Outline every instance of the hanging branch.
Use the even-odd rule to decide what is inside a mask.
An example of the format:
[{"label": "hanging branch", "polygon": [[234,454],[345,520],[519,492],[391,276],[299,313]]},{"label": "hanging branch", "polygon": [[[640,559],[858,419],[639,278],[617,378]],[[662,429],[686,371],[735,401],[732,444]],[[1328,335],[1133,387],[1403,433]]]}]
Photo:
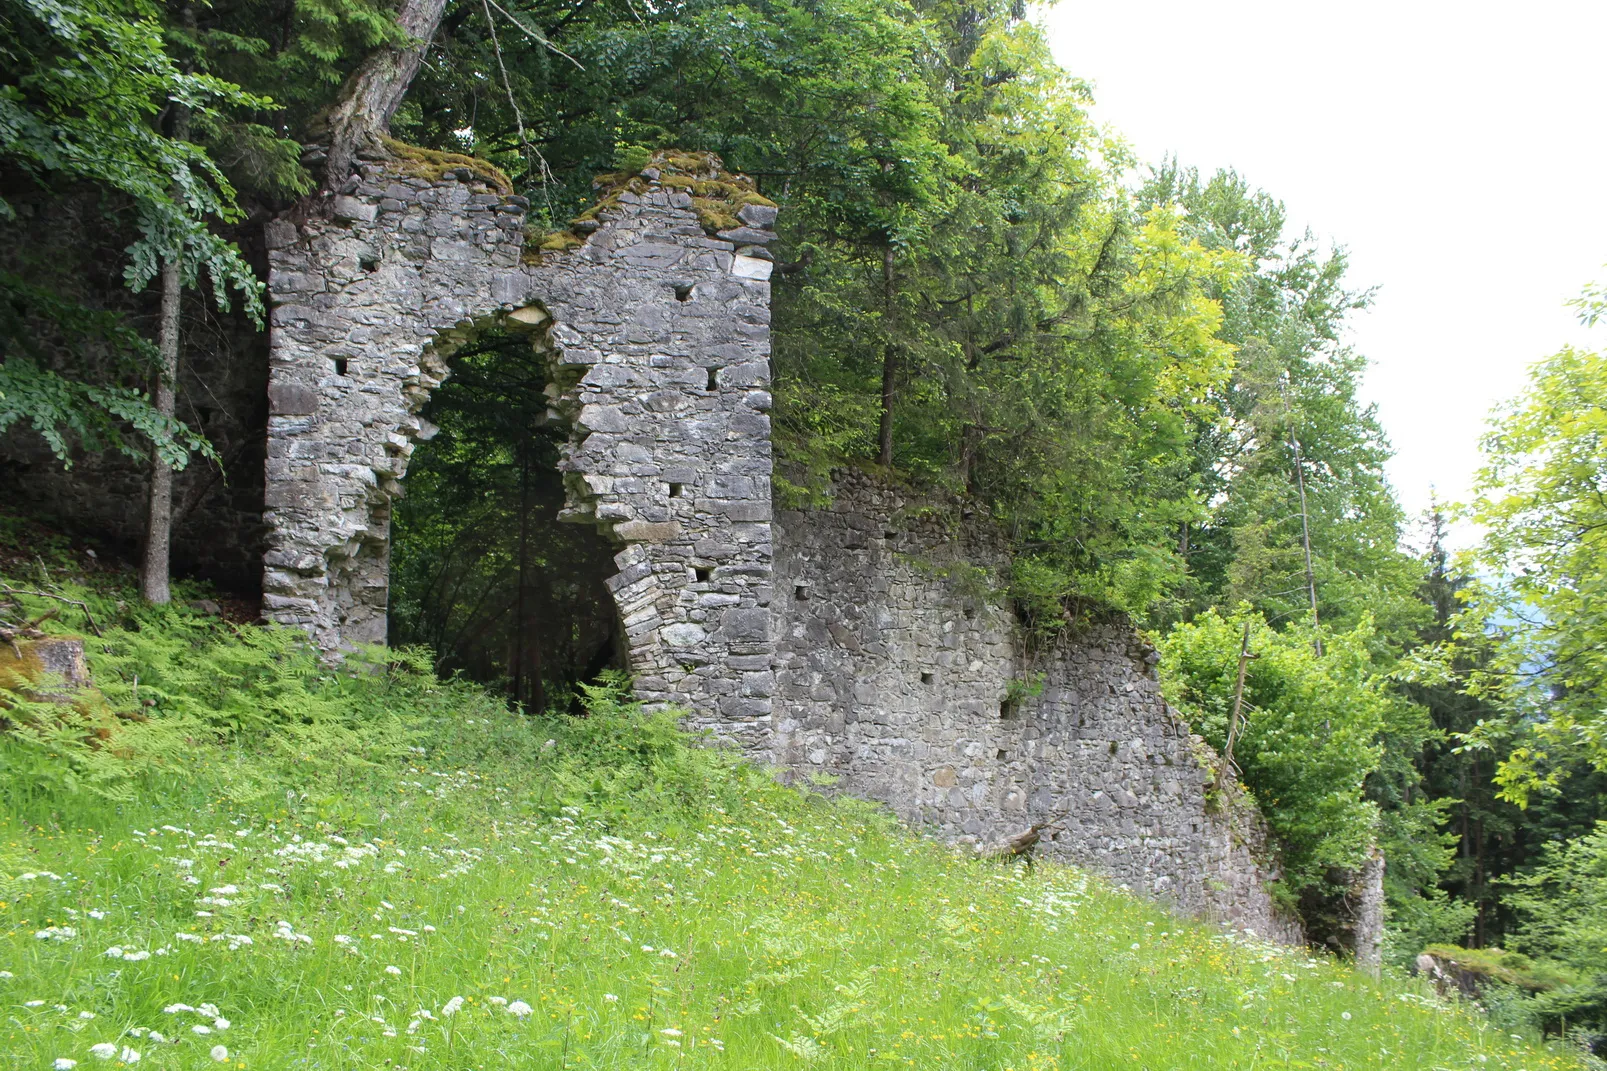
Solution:
[{"label": "hanging branch", "polygon": [[[491,41],[502,81],[510,106],[514,114],[520,143],[525,153],[527,168],[532,166],[531,155],[535,157],[534,169],[540,179],[549,222],[553,214],[550,196],[550,181],[553,177],[549,166],[543,155],[530,143],[522,116],[522,111],[517,103],[504,62],[491,9],[494,5],[491,0],[481,0],[487,20]],[[527,29],[499,6],[497,6],[516,26],[559,54],[565,55],[543,38]],[[578,61],[566,56],[579,67]]]},{"label": "hanging branch", "polygon": [[1241,718],[1248,661],[1260,657],[1249,651],[1250,623],[1245,621],[1239,656],[1233,707],[1221,763],[1218,770],[1216,786],[1219,797],[1224,788],[1227,773],[1233,766],[1233,752],[1241,730]]},{"label": "hanging branch", "polygon": [[[584,66],[572,56],[560,49],[541,33],[527,26],[511,13],[493,0],[484,0],[489,6],[494,8],[508,18],[510,22],[527,36],[555,54],[559,55],[573,63],[578,70],[585,70]],[[498,52],[499,65],[501,60]]]}]

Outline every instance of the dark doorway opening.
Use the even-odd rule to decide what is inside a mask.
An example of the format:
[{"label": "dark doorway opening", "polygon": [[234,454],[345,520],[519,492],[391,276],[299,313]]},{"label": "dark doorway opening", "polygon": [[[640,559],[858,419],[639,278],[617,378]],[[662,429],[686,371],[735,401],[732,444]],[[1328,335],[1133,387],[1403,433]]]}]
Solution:
[{"label": "dark doorway opening", "polygon": [[576,684],[620,665],[618,613],[603,581],[614,574],[613,549],[591,524],[560,523],[565,488],[556,463],[568,428],[550,418],[547,393],[547,356],[543,336],[530,332],[485,330],[451,357],[451,377],[434,391],[422,415],[440,430],[416,447],[393,518],[389,636],[392,645],[425,644],[435,650],[439,672],[456,673],[505,689],[513,702],[534,710],[570,708]]}]

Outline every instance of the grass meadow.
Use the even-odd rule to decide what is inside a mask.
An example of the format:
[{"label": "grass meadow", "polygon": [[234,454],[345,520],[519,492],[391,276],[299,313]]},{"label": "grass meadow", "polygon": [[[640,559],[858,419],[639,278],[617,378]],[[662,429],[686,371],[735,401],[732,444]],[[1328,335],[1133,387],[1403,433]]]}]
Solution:
[{"label": "grass meadow", "polygon": [[[873,805],[792,788],[624,702],[620,687],[591,689],[585,717],[521,716],[472,684],[436,681],[424,655],[381,651],[331,671],[290,634],[137,602],[123,578],[62,558],[1,580],[63,591],[93,613],[100,634],[85,643],[96,688],[69,707],[0,689],[0,1069],[453,1069],[631,1069],[1018,1071],[1317,1068],[1482,1071],[1579,1067],[1581,1058],[1537,1038],[1511,1035],[1405,977],[1374,981],[1331,960],[1185,921],[1072,868],[985,863],[910,833]],[[4,616],[36,618],[47,632],[80,628],[77,608],[12,592]]]},{"label": "grass meadow", "polygon": [[1491,1029],[1404,979],[1375,982],[1331,961],[1187,923],[1070,868],[979,863],[907,833],[869,806],[780,787],[729,758],[689,747],[671,725],[605,701],[594,717],[557,722],[516,716],[474,701],[471,716],[417,726],[411,759],[336,783],[309,769],[281,790],[239,793],[232,769],[253,762],[250,745],[198,749],[193,764],[117,803],[16,798],[0,828],[2,1067],[293,1068],[924,1068],[1032,1071],[1125,1068],[1550,1068],[1575,1066],[1571,1057]]}]

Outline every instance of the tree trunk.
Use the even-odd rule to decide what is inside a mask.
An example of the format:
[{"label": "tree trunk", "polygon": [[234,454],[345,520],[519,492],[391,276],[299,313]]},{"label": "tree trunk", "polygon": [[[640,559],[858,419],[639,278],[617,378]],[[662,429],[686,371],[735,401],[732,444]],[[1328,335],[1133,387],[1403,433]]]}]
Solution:
[{"label": "tree trunk", "polygon": [[[140,577],[141,596],[150,604],[170,603],[170,547],[171,543],[173,473],[154,444],[150,452],[151,467],[146,534]],[[168,256],[162,267],[158,343],[159,366],[153,392],[154,407],[163,418],[172,419],[176,413],[176,389],[178,372],[182,291],[181,249]],[[187,141],[190,123],[189,108],[175,102],[171,136],[176,141]],[[175,188],[175,198],[182,195]]]},{"label": "tree trunk", "polygon": [[1294,470],[1296,475],[1300,503],[1306,584],[1308,591],[1315,652],[1320,658],[1323,654],[1318,609],[1318,601],[1313,569],[1309,523],[1309,515],[1300,446],[1291,429],[1290,442],[1294,457]]},{"label": "tree trunk", "polygon": [[529,713],[525,698],[525,685],[527,606],[529,514],[529,443],[525,441],[520,444],[520,488],[518,554],[518,587],[515,649],[513,661],[513,696],[515,704],[524,708],[524,712]]},{"label": "tree trunk", "polygon": [[897,347],[893,337],[895,324],[894,248],[890,240],[883,252],[884,312],[887,337],[884,353],[881,396],[878,463],[891,468],[893,460],[893,405],[896,385],[897,365]]},{"label": "tree trunk", "polygon": [[409,36],[407,43],[382,46],[369,53],[345,83],[337,100],[321,118],[330,142],[324,174],[324,193],[337,189],[354,170],[358,151],[388,131],[388,126],[418,70],[442,18],[446,0],[403,0],[397,15],[398,26]]}]

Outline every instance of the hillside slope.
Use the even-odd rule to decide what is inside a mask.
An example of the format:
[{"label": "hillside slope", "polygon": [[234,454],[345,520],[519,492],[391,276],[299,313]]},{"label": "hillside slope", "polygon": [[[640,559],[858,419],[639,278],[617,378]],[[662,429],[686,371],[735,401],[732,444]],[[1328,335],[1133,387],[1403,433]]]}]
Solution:
[{"label": "hillside slope", "polygon": [[88,646],[108,708],[146,710],[95,752],[97,792],[67,790],[52,772],[63,736],[39,732],[44,704],[11,704],[0,746],[0,1004],[0,1067],[287,1068],[988,1068],[1546,1068],[1575,1066],[1572,1057],[1499,1033],[1405,981],[1373,982],[1337,964],[1182,921],[1073,869],[981,863],[911,835],[870,806],[790,789],[597,691],[583,720],[510,715],[484,691],[434,681],[406,660],[328,673],[282,638],[181,611],[136,611],[89,591],[106,635]]}]

